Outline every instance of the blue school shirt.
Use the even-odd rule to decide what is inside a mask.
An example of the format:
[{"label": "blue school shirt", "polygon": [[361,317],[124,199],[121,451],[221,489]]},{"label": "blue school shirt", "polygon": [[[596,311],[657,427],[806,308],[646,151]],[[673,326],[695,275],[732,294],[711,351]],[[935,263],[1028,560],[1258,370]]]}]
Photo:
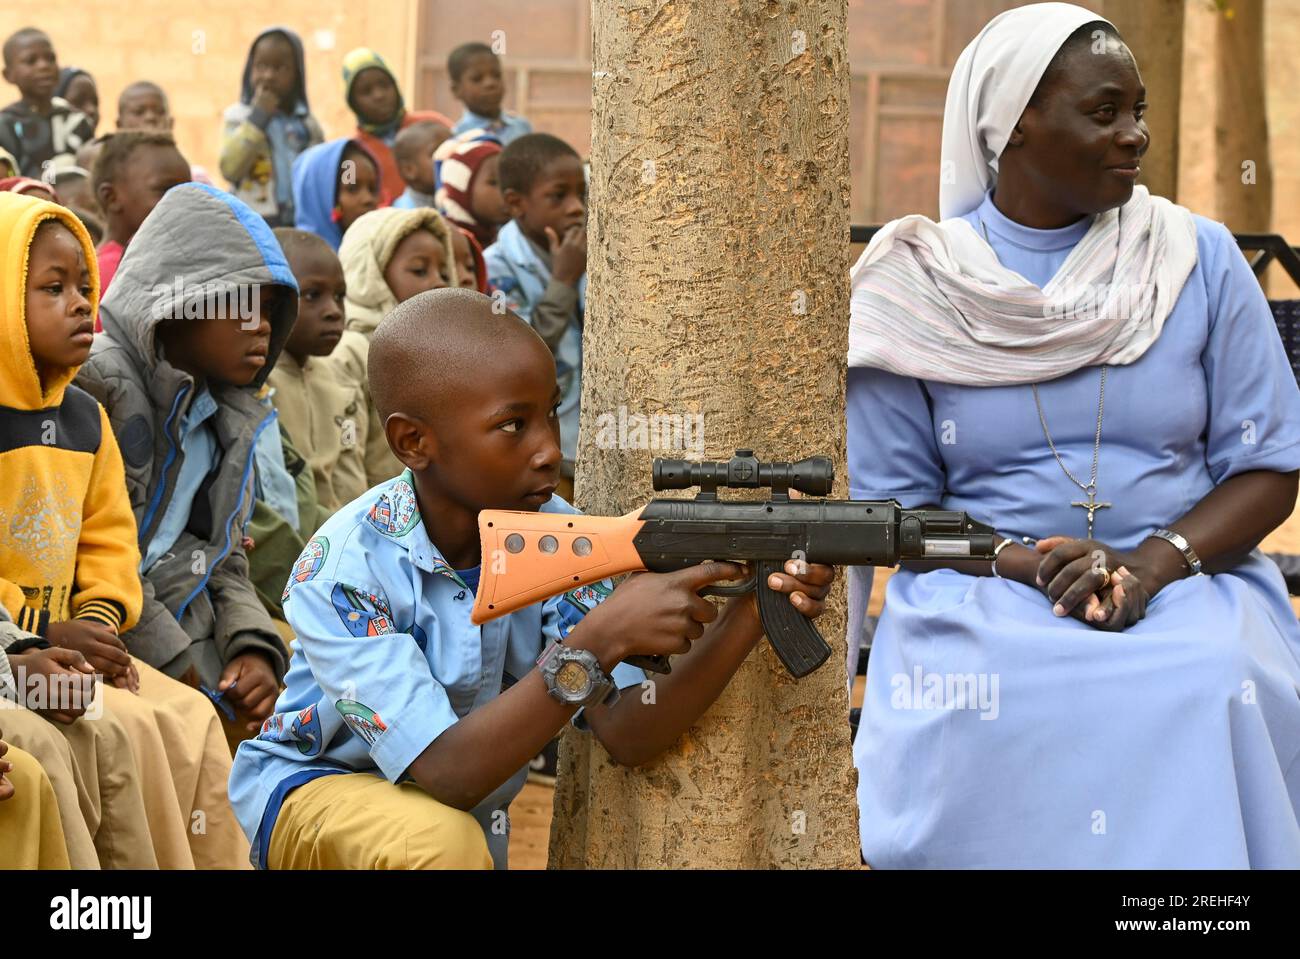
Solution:
[{"label": "blue school shirt", "polygon": [[149,543],[140,569],[146,574],[159,559],[171,549],[188,524],[194,500],[205,478],[217,464],[219,457],[218,444],[210,421],[218,409],[218,404],[205,386],[194,398],[182,420],[180,430],[182,461],[175,487],[155,533]]},{"label": "blue school shirt", "polygon": [[453,136],[472,130],[483,129],[501,141],[503,147],[519,137],[533,132],[531,124],[525,117],[503,110],[497,119],[488,118],[466,109],[453,128]]},{"label": "blue school shirt", "polygon": [[[295,634],[286,686],[258,736],[239,745],[228,786],[233,808],[252,845],[251,861],[264,868],[271,835],[284,798],[292,788],[325,775],[364,771],[400,783],[412,761],[441,733],[533,669],[545,643],[560,640],[613,590],[608,581],[574,590],[476,627],[470,621],[478,570],[468,570],[472,583],[450,566],[429,539],[418,510],[410,470],[343,506],[311,539],[293,567],[283,597],[285,615]],[[498,869],[506,866],[509,835],[508,806],[527,778],[526,765],[473,809]],[[621,688],[641,684],[644,673],[623,663],[612,673]],[[572,514],[579,512],[556,495],[539,511]]]}]

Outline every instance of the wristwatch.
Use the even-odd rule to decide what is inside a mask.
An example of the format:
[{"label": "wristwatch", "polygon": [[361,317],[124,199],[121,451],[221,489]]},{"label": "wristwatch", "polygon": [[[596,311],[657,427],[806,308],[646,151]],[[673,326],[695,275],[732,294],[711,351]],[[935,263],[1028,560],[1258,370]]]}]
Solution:
[{"label": "wristwatch", "polygon": [[1181,552],[1190,570],[1191,576],[1200,575],[1202,566],[1200,558],[1185,537],[1178,533],[1170,530],[1161,528],[1154,531],[1149,536],[1163,539],[1170,543]]},{"label": "wristwatch", "polygon": [[551,697],[566,705],[587,707],[607,702],[611,705],[617,701],[619,694],[616,684],[601,668],[595,655],[589,650],[570,648],[557,641],[548,646],[536,662]]}]

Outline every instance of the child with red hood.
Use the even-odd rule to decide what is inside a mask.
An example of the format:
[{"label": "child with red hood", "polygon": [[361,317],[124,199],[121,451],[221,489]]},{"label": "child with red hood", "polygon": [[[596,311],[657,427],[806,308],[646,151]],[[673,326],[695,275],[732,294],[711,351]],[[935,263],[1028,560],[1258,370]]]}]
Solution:
[{"label": "child with red hood", "polygon": [[434,165],[436,181],[435,206],[447,220],[471,233],[484,250],[495,242],[498,230],[512,219],[498,181],[498,161],[503,148],[499,140],[482,130],[473,130],[445,141],[434,153]]}]

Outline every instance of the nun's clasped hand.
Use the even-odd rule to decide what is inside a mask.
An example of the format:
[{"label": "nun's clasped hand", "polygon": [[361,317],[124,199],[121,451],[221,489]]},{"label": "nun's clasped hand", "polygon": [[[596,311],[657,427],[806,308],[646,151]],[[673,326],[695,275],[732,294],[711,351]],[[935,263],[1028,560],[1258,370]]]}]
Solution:
[{"label": "nun's clasped hand", "polygon": [[1136,564],[1131,554],[1122,553],[1097,540],[1052,536],[1038,541],[1035,548],[1042,555],[1035,583],[1053,603],[1053,612],[1059,616],[1070,615],[1098,629],[1106,631],[1122,631],[1144,618],[1151,594],[1142,580],[1133,570]]}]

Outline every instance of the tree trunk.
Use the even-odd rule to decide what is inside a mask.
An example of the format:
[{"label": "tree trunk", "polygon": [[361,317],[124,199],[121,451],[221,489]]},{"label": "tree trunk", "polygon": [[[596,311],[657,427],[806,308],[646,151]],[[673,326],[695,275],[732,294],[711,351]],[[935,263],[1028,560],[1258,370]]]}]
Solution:
[{"label": "tree trunk", "polygon": [[1144,0],[1140,2],[1108,0],[1104,9],[1107,17],[1116,27],[1134,55],[1147,90],[1147,98],[1152,107],[1147,116],[1152,146],[1142,161],[1141,182],[1153,193],[1176,201],[1178,182],[1178,152],[1182,77],[1185,0]]},{"label": "tree trunk", "polygon": [[1219,60],[1216,71],[1216,173],[1217,215],[1233,232],[1267,232],[1271,229],[1272,181],[1266,106],[1265,53],[1263,38],[1264,0],[1232,0],[1231,6],[1218,16],[1217,29]]},{"label": "tree trunk", "polygon": [[[789,460],[826,453],[837,463],[836,496],[845,496],[844,395],[848,306],[848,77],[845,0],[593,0],[594,90],[589,273],[577,501],[588,512],[616,516],[652,498],[650,462],[654,455],[725,459],[738,447],[752,447],[761,458]],[[666,755],[639,769],[617,768],[594,738],[568,730],[561,744],[550,867],[853,867],[859,863],[855,787],[849,739],[842,584],[832,607],[818,625],[836,650],[821,669],[799,682],[788,677],[764,639],[713,706]],[[703,415],[703,450],[598,448],[597,429],[622,407],[629,416],[663,414]]]}]

